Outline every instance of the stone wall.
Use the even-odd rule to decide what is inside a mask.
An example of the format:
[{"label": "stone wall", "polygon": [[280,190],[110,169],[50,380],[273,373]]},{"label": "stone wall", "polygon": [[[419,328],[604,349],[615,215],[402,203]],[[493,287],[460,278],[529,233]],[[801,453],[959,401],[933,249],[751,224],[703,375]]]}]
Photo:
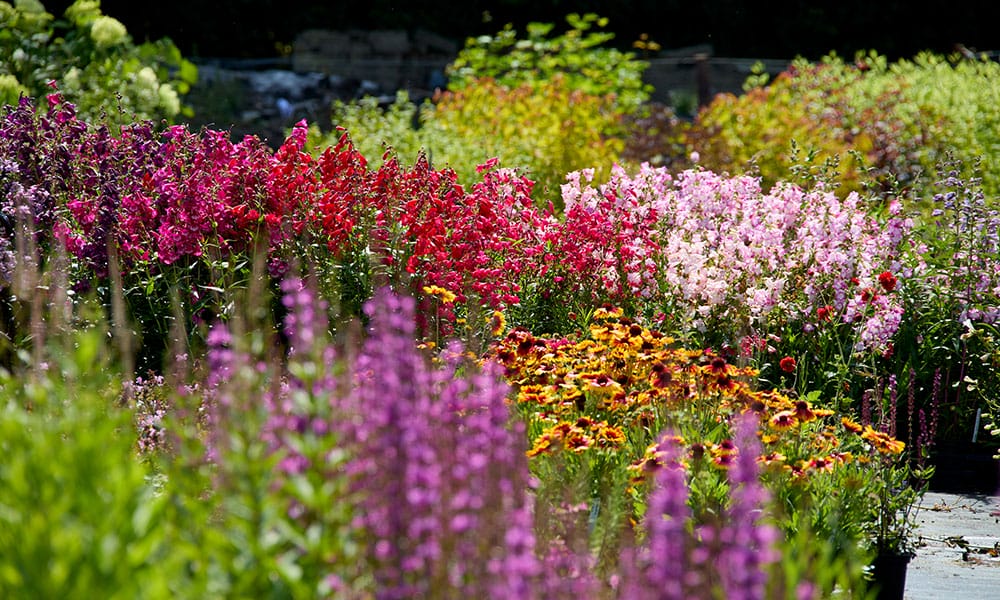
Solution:
[{"label": "stone wall", "polygon": [[335,75],[345,78],[372,82],[382,89],[430,90],[445,86],[444,69],[456,57],[459,45],[444,37],[425,31],[382,30],[370,31],[355,30],[335,31],[314,29],[302,32],[295,40],[293,47],[292,66],[296,72],[315,72]]},{"label": "stone wall", "polygon": [[[331,126],[330,109],[334,101],[347,101],[374,95],[383,105],[393,102],[396,90],[406,90],[412,100],[418,103],[433,95],[435,89],[446,87],[445,67],[453,61],[459,50],[457,43],[427,32],[310,30],[298,35],[291,58],[278,60],[204,60],[199,63],[199,82],[185,100],[195,108],[195,117],[188,122],[195,127],[206,126],[230,130],[234,141],[248,134],[258,134],[275,148],[284,140],[285,132],[301,118],[327,129]],[[739,93],[756,60],[712,57],[710,45],[662,52],[651,58],[644,79],[654,87],[653,100],[674,106],[682,117],[692,117],[699,104],[709,101],[713,94],[725,92]],[[774,75],[787,68],[788,61],[763,61],[768,72]]]},{"label": "stone wall", "polygon": [[[347,80],[369,81],[382,90],[407,89],[419,96],[427,95],[435,89],[446,85],[444,71],[458,53],[459,45],[450,39],[425,31],[382,30],[374,31],[351,30],[337,31],[315,29],[305,31],[296,38],[293,48],[292,68],[299,73],[313,72],[337,76]],[[756,59],[714,57],[711,45],[701,45],[662,52],[647,59],[649,63],[644,79],[655,88],[653,100],[676,105],[678,98],[687,98],[696,104],[705,102],[715,93],[739,93]],[[764,60],[766,70],[774,76],[786,68],[790,62],[783,60]]]}]

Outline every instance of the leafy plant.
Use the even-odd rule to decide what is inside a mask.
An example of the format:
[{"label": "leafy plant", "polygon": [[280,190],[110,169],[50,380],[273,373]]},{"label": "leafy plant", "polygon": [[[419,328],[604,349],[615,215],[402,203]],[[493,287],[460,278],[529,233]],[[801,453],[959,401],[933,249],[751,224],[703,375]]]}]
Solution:
[{"label": "leafy plant", "polygon": [[[513,330],[491,350],[490,357],[504,365],[507,378],[518,390],[515,406],[527,423],[532,469],[538,477],[541,509],[557,515],[559,506],[585,506],[599,565],[613,564],[621,546],[622,524],[649,512],[655,500],[646,497],[645,482],[668,465],[657,431],[670,430],[678,464],[686,473],[686,509],[696,525],[710,527],[735,501],[733,485],[727,485],[725,474],[744,458],[732,439],[741,422],[751,421],[764,448],[758,451],[764,470],[762,476],[781,516],[774,524],[790,539],[796,539],[802,546],[786,550],[791,555],[831,556],[845,561],[846,572],[858,574],[865,556],[852,550],[867,539],[871,504],[864,488],[882,474],[867,469],[869,437],[898,453],[899,443],[885,435],[854,428],[852,419],[837,420],[835,411],[819,408],[819,393],[800,400],[775,392],[754,390],[755,369],[737,366],[710,351],[688,350],[616,311],[596,310],[588,331],[566,337],[538,337],[522,329]],[[780,584],[787,592],[810,580],[829,593],[835,584],[802,566],[791,566],[803,579]],[[798,531],[812,531],[816,538],[796,538]],[[725,526],[750,526],[743,520],[735,518]]]},{"label": "leafy plant", "polygon": [[475,150],[458,154],[463,148],[442,147],[437,151],[431,146],[431,156],[438,164],[451,165],[462,173],[470,173],[470,157],[479,164],[497,156],[505,166],[522,168],[526,176],[535,181],[537,199],[559,203],[559,189],[567,173],[583,168],[595,168],[604,173],[617,161],[624,148],[621,121],[615,109],[613,96],[601,96],[574,90],[569,80],[557,75],[545,81],[509,87],[489,79],[478,80],[475,85],[442,94],[432,109],[424,112],[423,123],[428,139],[462,140]]},{"label": "leafy plant", "polygon": [[574,14],[565,17],[571,28],[561,35],[549,37],[555,24],[533,22],[526,26],[525,37],[521,38],[510,23],[496,34],[467,39],[465,47],[447,70],[449,77],[448,91],[458,92],[479,85],[479,80],[490,79],[507,88],[516,89],[523,86],[541,87],[556,77],[564,78],[568,89],[599,97],[612,96],[620,113],[632,113],[650,98],[651,87],[641,79],[648,64],[631,54],[604,46],[614,38],[614,33],[591,30],[606,27],[609,19],[593,14]]},{"label": "leafy plant", "polygon": [[0,3],[0,104],[16,104],[20,95],[41,99],[51,92],[53,85],[62,91],[76,106],[81,116],[89,120],[122,123],[135,119],[172,119],[182,114],[190,114],[190,109],[182,106],[180,99],[196,81],[197,71],[193,64],[183,59],[178,49],[167,38],[135,45],[122,22],[101,13],[99,0],[77,0],[66,9],[63,18],[57,20],[36,0],[18,0],[14,4]]},{"label": "leafy plant", "polygon": [[4,456],[0,470],[0,593],[6,598],[76,597],[96,595],[109,598],[161,598],[169,596],[168,528],[165,518],[165,501],[153,471],[135,459],[135,443],[129,410],[117,403],[122,383],[107,344],[107,331],[102,327],[78,327],[61,335],[56,328],[36,329],[44,362],[32,362],[28,352],[12,370],[0,369],[0,448]]},{"label": "leafy plant", "polygon": [[800,59],[765,87],[755,75],[748,80],[748,91],[744,96],[720,95],[698,116],[689,133],[689,146],[699,154],[704,167],[736,173],[756,168],[766,181],[793,180],[791,166],[802,158],[791,153],[792,142],[817,165],[830,160],[845,191],[858,190],[863,170],[888,192],[895,182],[914,190],[917,199],[930,197],[936,164],[952,151],[969,166],[981,158],[984,190],[992,197],[997,191],[996,134],[997,63],[984,58],[967,59],[923,53],[911,59],[890,64],[885,57],[874,52],[858,53],[850,63],[831,53],[816,64]]},{"label": "leafy plant", "polygon": [[[478,166],[498,157],[504,166],[517,168],[535,183],[533,195],[541,205],[551,202],[559,204],[559,188],[568,172],[584,168],[596,168],[604,174],[618,160],[624,148],[624,128],[611,96],[596,96],[573,90],[565,78],[555,76],[547,81],[511,88],[487,78],[461,90],[444,92],[421,107],[414,105],[405,94],[398,95],[395,102],[384,110],[378,108],[372,99],[335,107],[334,124],[347,130],[364,155],[373,157],[372,166],[378,167],[387,148],[405,164],[412,164],[423,154],[436,169],[448,168],[456,171],[460,184],[471,186],[478,178]],[[317,148],[335,144],[335,137],[318,136],[314,131],[312,138]]]}]

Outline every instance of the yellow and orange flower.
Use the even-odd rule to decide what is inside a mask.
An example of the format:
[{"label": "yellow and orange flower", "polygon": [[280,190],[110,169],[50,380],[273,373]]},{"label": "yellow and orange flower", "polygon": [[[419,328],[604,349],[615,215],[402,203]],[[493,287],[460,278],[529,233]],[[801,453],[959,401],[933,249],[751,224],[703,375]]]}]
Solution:
[{"label": "yellow and orange flower", "polygon": [[862,426],[848,417],[841,417],[841,422],[845,429],[851,432],[860,434],[864,429]]},{"label": "yellow and orange flower", "polygon": [[870,426],[866,426],[864,431],[861,435],[862,439],[869,441],[877,451],[883,454],[901,454],[905,448],[905,443],[892,437],[885,433],[875,430]]},{"label": "yellow and orange flower", "polygon": [[795,411],[786,410],[774,414],[768,421],[770,426],[774,429],[780,431],[785,431],[796,427],[799,423]]},{"label": "yellow and orange flower", "polygon": [[431,296],[436,296],[444,304],[451,304],[455,302],[457,298],[456,294],[442,287],[435,285],[431,285],[422,287],[424,293]]},{"label": "yellow and orange flower", "polygon": [[817,416],[810,406],[808,402],[803,400],[795,401],[795,418],[801,423],[807,423],[816,420]]},{"label": "yellow and orange flower", "polygon": [[813,457],[807,464],[807,471],[832,472],[837,461],[829,457]]},{"label": "yellow and orange flower", "polygon": [[581,375],[581,379],[585,382],[587,392],[600,396],[612,396],[623,391],[622,385],[607,375],[599,372],[600,373],[589,373]]},{"label": "yellow and orange flower", "polygon": [[491,334],[495,337],[500,337],[506,329],[507,324],[506,319],[502,311],[495,310],[488,318]]},{"label": "yellow and orange flower", "polygon": [[766,466],[772,466],[774,465],[783,466],[787,458],[785,455],[779,452],[772,452],[758,457],[758,462],[759,462]]}]

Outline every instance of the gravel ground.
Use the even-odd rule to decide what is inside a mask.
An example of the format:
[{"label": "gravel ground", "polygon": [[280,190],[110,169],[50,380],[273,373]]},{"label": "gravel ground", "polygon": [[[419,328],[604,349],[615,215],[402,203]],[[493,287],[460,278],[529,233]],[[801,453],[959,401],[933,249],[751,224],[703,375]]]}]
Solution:
[{"label": "gravel ground", "polygon": [[911,561],[907,574],[905,600],[1000,600],[1000,496],[959,494],[930,492],[925,495],[917,516],[919,543],[916,557]]}]

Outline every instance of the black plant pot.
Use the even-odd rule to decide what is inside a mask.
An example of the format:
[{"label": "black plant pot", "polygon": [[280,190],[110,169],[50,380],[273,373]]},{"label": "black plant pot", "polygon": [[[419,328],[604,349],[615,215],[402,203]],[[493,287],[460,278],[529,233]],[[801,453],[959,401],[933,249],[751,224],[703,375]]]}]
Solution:
[{"label": "black plant pot", "polygon": [[906,576],[908,565],[913,556],[912,554],[895,554],[887,553],[878,555],[873,561],[871,571],[872,585],[877,591],[876,600],[902,600],[904,595]]}]

